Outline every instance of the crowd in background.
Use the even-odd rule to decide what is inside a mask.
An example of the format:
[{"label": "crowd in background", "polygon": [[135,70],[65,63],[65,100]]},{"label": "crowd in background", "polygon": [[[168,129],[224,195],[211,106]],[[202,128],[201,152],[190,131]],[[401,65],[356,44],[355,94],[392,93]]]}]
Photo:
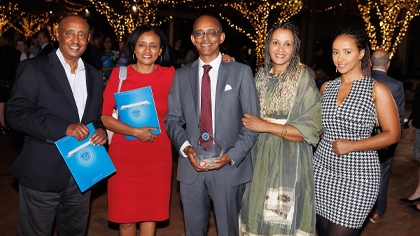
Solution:
[{"label": "crowd in background", "polygon": [[[366,37],[360,29],[352,27],[340,29],[334,39],[332,60],[337,72],[327,75],[328,63],[322,49],[317,50],[312,60],[307,66],[301,63],[299,56],[300,44],[299,29],[291,23],[278,23],[269,30],[264,53],[264,64],[254,76],[256,65],[256,52],[243,46],[233,55],[236,62],[232,62],[230,57],[223,58],[220,53],[231,54],[220,45],[225,38],[220,21],[211,15],[205,15],[197,19],[191,39],[195,47],[187,51],[183,48],[182,39],[175,39],[173,48],[169,47],[163,30],[147,25],[138,26],[129,37],[116,40],[111,36],[90,37],[81,58],[101,74],[104,92],[101,125],[117,133],[109,149],[109,153],[118,171],[108,182],[109,220],[120,223],[120,235],[134,235],[137,222],[141,222],[140,232],[153,236],[157,221],[168,219],[171,171],[171,142],[180,153],[178,177],[181,183],[181,197],[183,202],[187,235],[196,235],[207,230],[209,203],[214,202],[219,235],[287,235],[316,234],[315,225],[321,235],[356,235],[373,207],[375,211],[370,220],[374,223],[382,219],[386,207],[375,201],[379,192],[386,195],[387,181],[396,145],[385,156],[387,164],[382,165],[376,151],[398,142],[404,122],[404,96],[398,97],[405,92],[401,82],[391,82],[376,71],[387,73],[391,65],[387,53],[378,51],[371,57]],[[15,77],[21,77],[16,71],[20,61],[44,55],[51,55],[57,47],[48,31],[43,29],[27,40],[18,32],[5,32],[0,39],[0,64],[3,74],[0,80],[0,111],[1,133],[11,133],[5,118],[5,108]],[[112,117],[115,104],[113,93],[135,89],[152,85],[162,134],[153,134],[157,127],[133,128]],[[221,127],[216,136],[227,150],[215,167],[202,166],[195,160],[196,150],[207,132],[211,134]],[[203,79],[200,83],[201,99],[199,110],[209,109],[208,113],[200,113],[201,117],[215,117],[222,105],[226,112],[217,124],[209,120],[195,119],[192,103],[197,102],[185,90],[185,79],[190,75],[197,76],[196,70]],[[215,85],[210,83],[210,78],[218,78],[218,83],[229,81],[223,89],[228,99],[218,106],[210,106],[218,101],[206,100],[203,91],[207,85],[210,93],[216,93]],[[414,109],[409,125],[415,136],[415,154],[418,158],[419,135],[415,129],[418,109]],[[224,77],[219,71],[241,71],[241,76]],[[419,187],[413,195],[403,201],[412,203],[420,199]],[[372,128],[380,124],[383,133],[371,136]],[[125,140],[124,135],[137,137],[136,142]],[[120,84],[121,72],[126,71],[126,80]],[[149,158],[139,162],[139,153]],[[94,35],[94,28],[89,26],[89,34]],[[201,197],[204,203],[193,200]],[[319,146],[314,155],[312,148]],[[413,210],[420,211],[414,204]],[[395,85],[397,93],[391,88]]]}]

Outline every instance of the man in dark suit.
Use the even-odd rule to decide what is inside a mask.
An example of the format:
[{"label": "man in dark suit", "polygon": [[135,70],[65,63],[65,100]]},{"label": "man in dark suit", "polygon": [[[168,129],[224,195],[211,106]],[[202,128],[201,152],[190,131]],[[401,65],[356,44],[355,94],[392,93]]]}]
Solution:
[{"label": "man in dark suit", "polygon": [[18,235],[51,235],[54,218],[56,218],[57,230],[57,235],[85,235],[89,215],[90,191],[81,193],[64,160],[53,142],[66,136],[73,136],[79,141],[86,139],[90,130],[85,126],[92,122],[96,130],[90,140],[95,145],[103,145],[106,141],[105,129],[100,118],[102,109],[102,77],[98,71],[91,66],[83,62],[80,58],[86,47],[89,35],[87,22],[79,16],[67,16],[61,20],[56,35],[59,42],[59,49],[52,52],[46,56],[26,60],[20,63],[17,72],[17,76],[7,108],[7,117],[11,127],[25,134],[23,147],[12,167],[12,173],[19,179]]},{"label": "man in dark suit", "polygon": [[50,43],[50,37],[49,33],[47,29],[42,29],[38,32],[37,39],[38,43],[40,47],[37,56],[48,55],[53,49],[52,45]]},{"label": "man in dark suit", "polygon": [[102,59],[101,58],[101,54],[99,48],[96,47],[91,44],[93,37],[95,28],[93,26],[89,26],[89,32],[90,38],[87,46],[85,51],[81,56],[84,61],[91,65],[96,69],[99,71],[102,69],[103,65]]},{"label": "man in dark suit", "polygon": [[[245,183],[250,181],[252,177],[252,170],[250,150],[257,138],[258,133],[245,128],[241,121],[245,112],[259,117],[259,103],[252,72],[250,67],[236,62],[222,63],[219,46],[225,39],[220,20],[210,15],[203,15],[195,21],[191,38],[192,42],[198,49],[200,57],[194,62],[176,70],[168,97],[168,113],[165,119],[167,133],[175,147],[179,151],[178,172],[177,179],[181,182],[180,189],[183,206],[186,232],[186,236],[206,236],[209,221],[210,201],[212,200],[216,217],[218,236],[238,235],[238,215]],[[197,155],[196,150],[200,147],[207,150],[218,145],[210,139],[212,135],[222,147],[225,153],[219,159],[214,161],[216,165],[211,167],[202,166],[196,159]]]},{"label": "man in dark suit", "polygon": [[[401,127],[401,131],[403,131],[405,102],[404,90],[402,82],[392,78],[387,75],[387,72],[390,65],[389,55],[386,51],[382,50],[378,50],[373,53],[371,58],[372,66],[372,77],[376,80],[385,84],[389,89],[394,99],[397,106],[400,120]],[[371,222],[375,223],[382,219],[386,209],[387,199],[387,190],[389,177],[391,170],[392,163],[395,151],[397,144],[393,144],[385,151],[377,151],[380,159],[381,171],[381,178],[379,192],[377,200],[375,205],[373,209],[373,214],[370,219]]]}]

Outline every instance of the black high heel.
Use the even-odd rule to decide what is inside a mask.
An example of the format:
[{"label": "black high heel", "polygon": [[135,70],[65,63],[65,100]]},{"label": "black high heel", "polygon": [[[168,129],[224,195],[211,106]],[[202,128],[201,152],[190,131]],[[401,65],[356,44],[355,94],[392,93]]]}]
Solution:
[{"label": "black high heel", "polygon": [[409,205],[410,208],[418,212],[420,212],[420,209],[416,206],[418,205]]},{"label": "black high heel", "polygon": [[418,201],[420,201],[420,197],[412,200],[407,199],[409,198],[403,198],[399,199],[400,201],[408,203],[414,203]]}]

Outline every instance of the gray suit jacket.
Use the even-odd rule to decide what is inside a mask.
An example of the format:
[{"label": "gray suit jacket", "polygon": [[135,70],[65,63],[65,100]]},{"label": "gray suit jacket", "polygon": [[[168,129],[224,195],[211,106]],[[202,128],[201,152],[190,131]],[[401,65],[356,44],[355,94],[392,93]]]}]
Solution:
[{"label": "gray suit jacket", "polygon": [[392,78],[388,76],[385,72],[377,70],[372,70],[372,74],[371,77],[380,82],[384,83],[389,89],[394,99],[397,106],[399,115],[401,128],[401,133],[403,130],[404,121],[405,99],[404,90],[402,82]]},{"label": "gray suit jacket", "polygon": [[[233,165],[228,165],[218,170],[223,176],[228,185],[233,186],[248,182],[252,179],[252,167],[250,150],[256,141],[258,134],[243,127],[241,120],[245,112],[259,117],[259,105],[257,92],[250,67],[236,62],[222,63],[219,68],[215,102],[215,121],[214,134],[215,138],[224,149],[226,154],[236,163]],[[166,130],[168,135],[176,149],[179,151],[184,142],[188,140],[195,149],[200,135],[200,104],[199,81],[199,60],[176,70],[174,77],[168,96],[168,112],[165,118]],[[197,171],[193,167],[188,158],[183,157],[181,152],[178,164],[178,174],[177,179],[182,182],[188,184],[193,183],[197,175]],[[226,85],[230,85],[231,89],[225,91]]]}]

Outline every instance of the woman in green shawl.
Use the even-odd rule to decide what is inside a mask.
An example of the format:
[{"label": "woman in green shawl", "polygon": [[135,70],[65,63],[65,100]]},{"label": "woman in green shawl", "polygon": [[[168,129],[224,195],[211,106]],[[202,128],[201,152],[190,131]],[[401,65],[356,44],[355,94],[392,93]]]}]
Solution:
[{"label": "woman in green shawl", "polygon": [[242,121],[244,126],[249,129],[260,133],[258,140],[253,149],[253,159],[254,173],[252,182],[248,183],[243,197],[242,208],[240,214],[240,229],[241,235],[249,236],[266,235],[315,235],[314,181],[312,165],[313,147],[319,142],[319,136],[322,132],[321,123],[321,96],[312,77],[308,73],[306,66],[300,63],[299,52],[300,46],[299,31],[297,27],[290,22],[275,24],[269,31],[265,47],[265,58],[264,67],[259,70],[256,76],[256,84],[259,94],[261,111],[260,118],[246,114]]}]

